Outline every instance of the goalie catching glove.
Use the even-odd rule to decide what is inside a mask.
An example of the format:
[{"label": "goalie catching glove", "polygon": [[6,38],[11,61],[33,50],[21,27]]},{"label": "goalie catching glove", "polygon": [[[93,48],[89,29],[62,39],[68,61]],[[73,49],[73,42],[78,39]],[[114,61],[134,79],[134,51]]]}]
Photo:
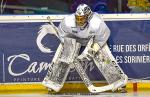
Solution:
[{"label": "goalie catching glove", "polygon": [[82,54],[77,57],[80,59],[88,58],[86,59],[91,60],[95,55],[101,48],[101,47],[98,43],[94,42],[94,40],[92,37],[87,44],[87,45]]}]

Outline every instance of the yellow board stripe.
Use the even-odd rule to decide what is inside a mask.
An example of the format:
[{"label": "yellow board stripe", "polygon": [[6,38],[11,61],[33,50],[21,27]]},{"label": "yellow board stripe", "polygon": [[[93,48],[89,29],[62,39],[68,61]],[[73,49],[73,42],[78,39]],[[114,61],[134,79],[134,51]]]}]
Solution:
[{"label": "yellow board stripe", "polygon": [[[4,94],[5,93],[9,94],[16,93],[39,93],[44,94],[48,93],[48,92],[47,88],[46,88],[42,85],[38,83],[39,84],[1,84],[0,87],[0,94]],[[59,93],[79,93],[77,92],[83,93],[88,92],[88,90],[84,84],[82,83],[65,83],[64,86]],[[137,86],[138,90],[136,91],[150,91],[150,83],[137,83]],[[128,83],[126,86],[127,91],[129,92],[133,92],[133,83]],[[98,86],[102,86],[107,84],[102,83],[98,84],[97,83],[94,85]]]},{"label": "yellow board stripe", "polygon": [[7,93],[9,94],[12,93],[10,94],[15,93],[47,93],[48,91],[45,87],[40,84],[4,84],[0,85],[0,94]]}]

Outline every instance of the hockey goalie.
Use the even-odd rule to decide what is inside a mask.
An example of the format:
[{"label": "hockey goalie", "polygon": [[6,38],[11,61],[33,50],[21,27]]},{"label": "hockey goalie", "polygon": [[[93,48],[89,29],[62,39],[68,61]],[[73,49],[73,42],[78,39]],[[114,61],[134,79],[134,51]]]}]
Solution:
[{"label": "hockey goalie", "polygon": [[[62,20],[58,27],[55,26],[51,20],[49,16],[48,19],[50,23],[51,24],[46,24],[42,26],[39,32],[37,39],[37,44],[40,50],[45,53],[50,53],[51,51],[52,50],[44,46],[41,42],[44,37],[48,34],[52,34],[56,35],[59,39],[60,43],[58,47],[51,63],[52,68],[49,68],[48,72],[42,83],[44,86],[57,92],[59,92],[61,88],[62,88],[64,84],[68,74],[71,68],[75,68],[78,73],[90,92],[95,93],[103,92],[109,90],[115,91],[117,89],[122,87],[126,85],[128,78],[121,68],[120,68],[108,47],[106,43],[110,35],[110,31],[109,29],[103,20],[96,12],[92,12],[89,6],[85,4],[80,4],[77,8],[76,12],[70,15],[69,15]],[[108,85],[99,87],[94,86],[87,75],[82,66],[83,66],[86,61],[93,61],[108,83]],[[81,48],[83,48],[84,46],[84,49],[81,53]]]}]

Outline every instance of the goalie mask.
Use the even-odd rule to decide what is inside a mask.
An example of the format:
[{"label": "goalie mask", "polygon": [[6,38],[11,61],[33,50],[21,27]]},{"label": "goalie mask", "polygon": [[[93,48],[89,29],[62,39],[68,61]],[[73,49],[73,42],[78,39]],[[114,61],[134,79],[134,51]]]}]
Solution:
[{"label": "goalie mask", "polygon": [[80,4],[77,8],[75,13],[75,17],[77,26],[82,27],[83,27],[87,24],[88,20],[92,13],[92,12],[89,6],[85,4]]}]

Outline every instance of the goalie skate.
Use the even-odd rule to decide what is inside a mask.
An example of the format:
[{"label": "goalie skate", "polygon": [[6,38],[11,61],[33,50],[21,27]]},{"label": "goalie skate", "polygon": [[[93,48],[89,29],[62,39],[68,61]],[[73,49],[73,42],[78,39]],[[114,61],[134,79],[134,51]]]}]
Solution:
[{"label": "goalie skate", "polygon": [[62,45],[61,43],[57,50],[55,55],[52,61],[52,68],[49,68],[48,72],[46,76],[43,81],[43,85],[54,90],[54,91],[59,92],[59,91],[63,86],[72,65],[71,65],[73,62],[76,56],[78,55],[80,47],[81,47],[79,43],[77,43],[75,39],[69,38],[65,38],[64,40],[64,44]]}]

